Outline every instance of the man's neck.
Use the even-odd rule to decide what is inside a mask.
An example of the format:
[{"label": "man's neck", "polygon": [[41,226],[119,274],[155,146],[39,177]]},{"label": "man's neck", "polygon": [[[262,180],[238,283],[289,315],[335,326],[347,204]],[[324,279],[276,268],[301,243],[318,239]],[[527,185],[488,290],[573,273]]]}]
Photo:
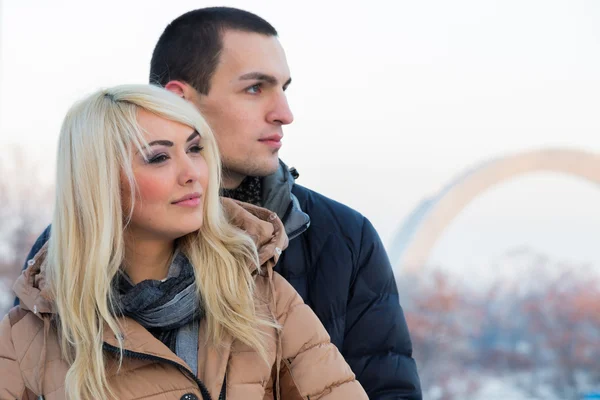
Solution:
[{"label": "man's neck", "polygon": [[223,188],[221,191],[222,196],[234,199],[239,201],[261,206],[262,200],[262,182],[261,178],[248,176],[244,180],[236,189],[227,189]]},{"label": "man's neck", "polygon": [[124,267],[126,272],[133,284],[136,284],[145,280],[161,280],[167,277],[174,249],[174,241],[154,239],[143,239],[137,238],[134,240],[126,240],[125,247],[125,263]]},{"label": "man's neck", "polygon": [[243,181],[246,177],[246,176],[229,170],[223,169],[222,176],[222,189],[232,190],[238,188]]}]

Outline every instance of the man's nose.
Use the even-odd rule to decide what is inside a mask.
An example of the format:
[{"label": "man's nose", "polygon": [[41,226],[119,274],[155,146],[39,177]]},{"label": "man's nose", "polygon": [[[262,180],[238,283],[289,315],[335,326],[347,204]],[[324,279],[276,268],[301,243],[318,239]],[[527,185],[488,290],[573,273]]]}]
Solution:
[{"label": "man's nose", "polygon": [[293,122],[294,118],[285,94],[286,93],[282,91],[277,94],[274,100],[272,105],[272,109],[269,113],[267,117],[269,122],[277,124],[284,125],[290,124]]}]

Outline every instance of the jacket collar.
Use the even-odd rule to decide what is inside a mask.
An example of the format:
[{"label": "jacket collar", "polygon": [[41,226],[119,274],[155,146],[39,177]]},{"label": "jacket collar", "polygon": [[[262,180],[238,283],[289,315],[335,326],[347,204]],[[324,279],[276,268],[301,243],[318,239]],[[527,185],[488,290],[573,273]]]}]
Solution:
[{"label": "jacket collar", "polygon": [[31,311],[41,319],[43,314],[55,314],[53,298],[50,293],[50,289],[46,283],[45,261],[48,248],[48,242],[46,242],[34,257],[27,262],[28,266],[18,278],[13,286],[13,289],[20,301],[20,307],[27,310]]},{"label": "jacket collar", "polygon": [[274,174],[264,177],[263,181],[262,204],[266,209],[274,211],[284,223],[286,233],[290,241],[305,231],[310,226],[310,217],[302,210],[298,200],[292,192],[295,179],[290,172],[287,166],[283,161],[279,160],[279,168]]},{"label": "jacket collar", "polygon": [[[222,204],[230,223],[245,231],[254,241],[258,250],[259,262],[263,270],[268,269],[272,270],[282,252],[288,245],[288,239],[283,224],[276,214],[268,209],[226,198],[222,198]],[[253,273],[257,267],[251,267]]]}]

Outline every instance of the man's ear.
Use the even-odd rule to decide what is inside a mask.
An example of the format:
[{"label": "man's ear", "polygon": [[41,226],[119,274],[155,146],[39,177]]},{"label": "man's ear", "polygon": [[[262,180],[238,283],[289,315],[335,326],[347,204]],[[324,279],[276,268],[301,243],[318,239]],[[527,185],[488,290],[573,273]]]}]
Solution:
[{"label": "man's ear", "polygon": [[168,90],[174,93],[178,96],[183,98],[186,99],[186,95],[188,91],[188,85],[182,81],[172,80],[167,83],[164,87]]}]

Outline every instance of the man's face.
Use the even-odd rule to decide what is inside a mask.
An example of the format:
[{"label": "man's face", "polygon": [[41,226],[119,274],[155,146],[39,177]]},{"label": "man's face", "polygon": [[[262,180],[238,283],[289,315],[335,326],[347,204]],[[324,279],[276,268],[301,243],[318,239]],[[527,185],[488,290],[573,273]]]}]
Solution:
[{"label": "man's face", "polygon": [[294,120],[286,98],[285,91],[291,80],[289,69],[283,48],[276,37],[237,31],[226,31],[223,38],[223,47],[218,65],[212,78],[208,95],[204,95],[194,92],[190,99],[204,115],[214,132],[221,154],[224,170],[223,185],[228,188],[236,187],[245,176],[265,176],[274,173],[278,167],[278,153],[283,135],[282,126],[289,124]]}]

